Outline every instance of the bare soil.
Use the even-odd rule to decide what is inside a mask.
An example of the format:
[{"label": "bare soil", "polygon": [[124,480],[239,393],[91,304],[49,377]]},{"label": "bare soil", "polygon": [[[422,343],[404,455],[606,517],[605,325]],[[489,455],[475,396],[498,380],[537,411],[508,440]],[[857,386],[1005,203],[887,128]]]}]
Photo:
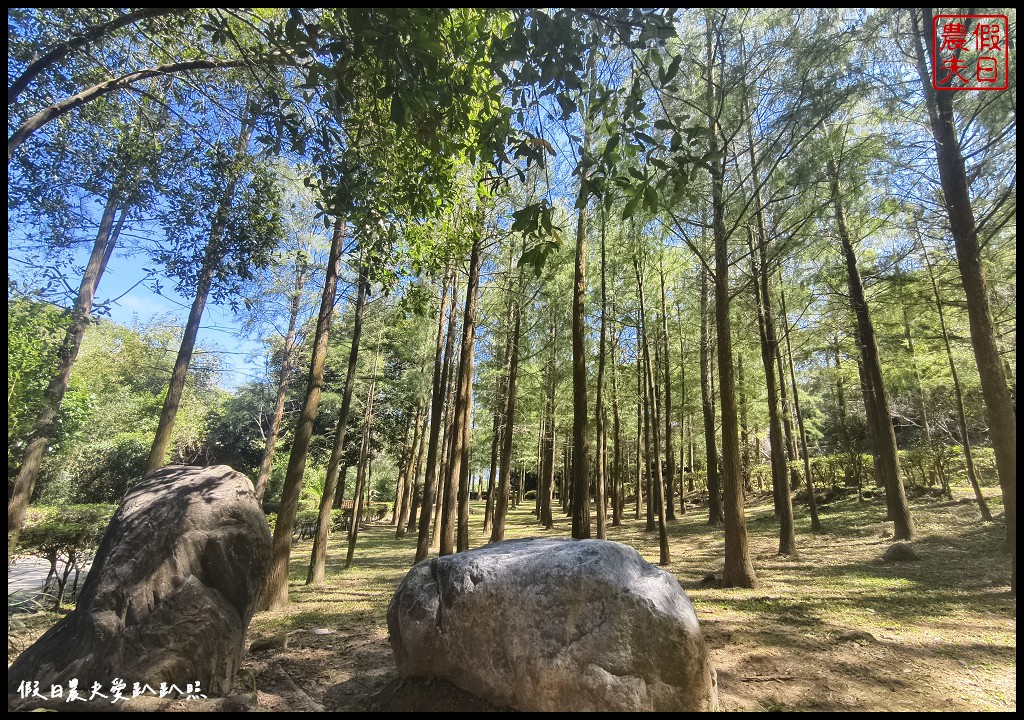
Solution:
[{"label": "bare soil", "polygon": [[[892,543],[882,498],[858,503],[855,497],[820,506],[823,532],[811,534],[805,508],[797,507],[798,558],[777,556],[778,537],[768,495],[753,499],[746,507],[750,546],[761,587],[751,590],[718,588],[724,549],[721,529],[706,526],[706,506],[698,504],[670,525],[672,562],[668,567],[692,599],[717,668],[721,707],[725,710],[908,711],[1014,711],[1016,707],[1016,599],[1008,593],[1009,556],[1001,546],[1003,523],[983,524],[976,508],[959,488],[956,501],[948,501],[925,494],[911,501],[919,536],[911,543],[920,560],[888,563],[882,558]],[[277,647],[246,651],[231,699],[162,705],[163,710],[336,711],[462,711],[497,710],[446,682],[398,678],[388,640],[386,612],[389,599],[414,559],[415,537],[394,540],[394,528],[383,523],[367,526],[361,533],[352,570],[342,571],[342,535],[331,540],[327,585],[312,588],[303,584],[311,543],[293,546],[291,604],[285,611],[255,615],[249,630],[249,641],[271,640]],[[657,536],[630,512],[622,527],[609,528],[608,539],[631,544],[651,563],[658,559]],[[544,531],[534,520],[531,503],[511,512],[507,537],[569,536],[568,518],[558,517],[554,530]],[[8,663],[48,622],[39,619],[15,632]],[[472,546],[483,545],[482,504],[474,504]],[[998,508],[998,494],[989,488],[990,502]]]}]

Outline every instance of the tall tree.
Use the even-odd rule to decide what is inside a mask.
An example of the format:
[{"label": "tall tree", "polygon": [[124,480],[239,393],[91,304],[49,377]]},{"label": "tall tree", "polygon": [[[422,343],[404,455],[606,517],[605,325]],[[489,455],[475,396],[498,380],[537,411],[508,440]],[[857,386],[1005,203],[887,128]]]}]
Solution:
[{"label": "tall tree", "polygon": [[709,122],[709,143],[712,198],[712,227],[715,251],[714,280],[715,313],[722,430],[722,487],[724,504],[725,550],[724,585],[751,588],[759,585],[749,554],[742,495],[736,399],[731,337],[728,239],[724,221],[725,209],[723,191],[726,148],[727,140],[720,138],[719,116],[714,108],[721,108],[717,95],[721,88],[714,78],[715,46],[721,46],[721,35],[714,26],[716,22],[709,14],[706,40],[708,53],[707,76],[707,115]]},{"label": "tall tree", "polygon": [[665,486],[661,463],[660,426],[659,410],[655,388],[655,370],[650,355],[647,329],[645,296],[642,271],[638,260],[634,258],[634,264],[637,281],[637,290],[640,306],[639,341],[643,354],[645,380],[650,412],[650,433],[653,440],[653,483],[654,497],[648,501],[657,505],[658,530],[659,534],[659,565],[667,565],[671,562],[666,525],[666,507]]},{"label": "tall tree", "polygon": [[366,300],[369,290],[369,267],[366,259],[360,259],[356,288],[356,297],[353,312],[353,329],[341,407],[336,424],[334,441],[319,505],[317,521],[306,584],[319,584],[324,582],[327,544],[331,521],[331,516],[341,461],[344,452],[346,431],[355,381]]},{"label": "tall tree", "polygon": [[857,338],[860,346],[866,382],[865,404],[870,406],[869,421],[873,421],[873,437],[883,486],[886,490],[887,504],[894,523],[894,537],[898,540],[912,539],[915,531],[899,467],[896,441],[889,402],[883,380],[877,343],[865,296],[852,239],[847,224],[836,161],[829,156],[827,163],[836,228],[846,266],[851,305],[856,319]]},{"label": "tall tree", "polygon": [[[266,264],[280,236],[280,220],[276,210],[279,194],[266,168],[247,159],[249,142],[256,122],[254,104],[247,98],[240,128],[231,154],[224,147],[215,147],[207,157],[203,174],[192,188],[183,188],[173,201],[176,220],[168,230],[177,247],[160,255],[170,271],[179,278],[179,288],[194,287],[195,292],[150,454],[147,472],[152,472],[165,464],[187,375],[206,302],[211,292],[216,296],[232,292],[229,282],[235,276],[243,280],[250,277],[252,269]],[[209,232],[201,249],[195,247],[193,218],[204,210],[210,212],[211,220]],[[240,182],[246,192],[238,193]]]},{"label": "tall tree", "polygon": [[[415,562],[419,562],[427,557],[430,545],[430,530],[432,513],[435,501],[435,483],[437,472],[438,443],[444,414],[445,398],[446,392],[444,374],[454,338],[454,307],[450,307],[449,294],[454,299],[456,288],[454,273],[449,268],[442,283],[434,368],[433,373],[430,426],[423,494],[420,517]],[[444,331],[447,317],[447,332]]]},{"label": "tall tree", "polygon": [[1011,555],[1011,593],[1016,591],[1016,429],[1015,410],[1000,358],[992,316],[975,215],[970,196],[970,185],[957,129],[954,105],[956,92],[940,92],[933,90],[924,46],[928,48],[928,57],[935,58],[932,10],[926,7],[919,15],[915,10],[911,13],[915,27],[915,46],[919,71],[926,100],[942,189],[942,197],[948,214],[963,285],[966,293],[972,343],[981,383],[1003,499],[1007,532],[1007,542]]},{"label": "tall tree", "polygon": [[278,609],[288,605],[288,569],[295,519],[313,426],[319,410],[330,329],[334,310],[336,289],[346,224],[345,219],[339,217],[335,221],[314,339],[304,404],[297,422],[279,507],[278,517],[273,535],[271,563],[258,605],[261,609]]},{"label": "tall tree", "polygon": [[[378,370],[381,353],[381,343],[385,327],[383,324],[379,332],[365,405],[359,463],[358,467],[351,522],[349,526],[345,569],[349,569],[353,561],[355,548],[364,511],[364,491],[369,492],[368,476],[371,470],[371,436],[373,421],[373,412]],[[329,496],[325,492],[324,497]]]}]

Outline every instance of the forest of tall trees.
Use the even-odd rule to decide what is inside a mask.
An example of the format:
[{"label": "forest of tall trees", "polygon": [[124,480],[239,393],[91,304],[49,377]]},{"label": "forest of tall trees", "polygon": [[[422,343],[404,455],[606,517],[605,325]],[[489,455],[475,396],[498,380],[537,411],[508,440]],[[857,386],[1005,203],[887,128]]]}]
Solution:
[{"label": "forest of tall trees", "polygon": [[[953,474],[971,486],[979,523],[1001,522],[1008,588],[1015,592],[1015,70],[1003,91],[934,89],[937,49],[932,10],[356,9],[9,9],[9,562],[31,504],[116,503],[142,474],[170,463],[227,464],[249,475],[274,525],[274,555],[262,607],[287,606],[293,535],[308,516],[316,527],[307,583],[324,583],[332,509],[352,507],[346,564],[358,553],[361,515],[384,502],[398,537],[416,545],[416,559],[468,550],[471,525],[503,540],[511,507],[529,506],[540,529],[565,516],[574,538],[604,537],[628,517],[645,518],[668,565],[671,524],[698,512],[723,545],[721,582],[728,587],[758,587],[758,560],[750,553],[745,500],[770,491],[780,556],[797,557],[804,543],[795,519],[811,516],[814,530],[829,530],[815,503],[840,493],[886,499],[880,515],[896,541],[916,538],[913,493],[950,494]],[[131,326],[109,319],[127,296],[141,309],[153,298],[173,298],[182,316],[140,312]],[[221,352],[252,347],[245,376],[226,372]],[[217,343],[204,338],[212,306],[228,319]],[[103,289],[110,276],[133,278],[125,292]],[[1015,38],[1015,11],[1004,9],[1009,43]]]}]

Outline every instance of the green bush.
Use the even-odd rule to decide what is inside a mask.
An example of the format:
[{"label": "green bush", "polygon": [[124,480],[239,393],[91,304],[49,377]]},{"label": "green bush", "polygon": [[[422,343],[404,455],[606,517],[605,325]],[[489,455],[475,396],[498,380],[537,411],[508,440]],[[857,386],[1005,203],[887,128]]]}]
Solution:
[{"label": "green bush", "polygon": [[54,505],[73,504],[118,503],[126,495],[131,485],[140,480],[144,475],[152,442],[152,434],[134,433],[123,433],[109,439],[99,440],[83,447],[63,469],[59,477],[44,491],[43,500]]},{"label": "green bush", "polygon": [[377,522],[384,518],[391,510],[391,503],[371,503],[364,508],[362,515],[363,522]]},{"label": "green bush", "polygon": [[67,583],[73,570],[75,575],[73,590],[77,590],[77,583],[80,572],[91,560],[117,506],[104,504],[83,504],[62,506],[39,506],[30,508],[19,541],[19,551],[46,559],[50,564],[50,571],[44,583],[44,590],[51,590],[55,596],[54,609],[59,609],[64,599]]},{"label": "green bush", "polygon": [[530,490],[525,493],[524,500],[536,500],[537,494],[535,490]]}]

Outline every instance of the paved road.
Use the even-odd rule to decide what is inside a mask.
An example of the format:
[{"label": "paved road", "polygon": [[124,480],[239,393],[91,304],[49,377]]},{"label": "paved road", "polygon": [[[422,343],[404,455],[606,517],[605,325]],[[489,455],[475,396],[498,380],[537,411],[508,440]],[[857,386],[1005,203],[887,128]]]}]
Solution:
[{"label": "paved road", "polygon": [[[50,570],[50,566],[48,562],[39,558],[29,557],[20,557],[8,569],[8,600],[34,598],[41,594],[43,584]],[[84,571],[79,580],[79,588],[81,588],[85,578]],[[74,577],[73,573],[69,578],[69,590]]]}]

